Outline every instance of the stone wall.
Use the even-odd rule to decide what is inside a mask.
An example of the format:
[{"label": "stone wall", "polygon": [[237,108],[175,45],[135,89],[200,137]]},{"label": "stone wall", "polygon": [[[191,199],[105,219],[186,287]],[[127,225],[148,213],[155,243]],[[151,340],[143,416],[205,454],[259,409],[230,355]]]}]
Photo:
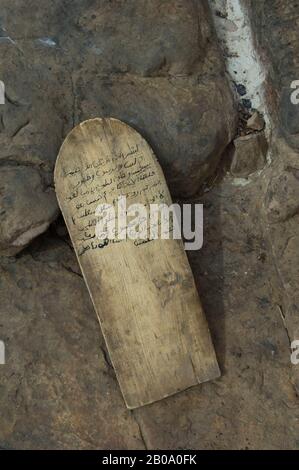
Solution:
[{"label": "stone wall", "polygon": [[232,96],[224,72],[224,64],[213,29],[206,1],[180,0],[128,0],[60,1],[23,0],[19,1],[3,0],[0,29],[1,66],[0,75],[6,86],[6,104],[1,107],[1,150],[0,163],[3,169],[5,192],[2,196],[0,248],[4,253],[17,253],[38,234],[45,230],[58,214],[54,192],[52,174],[56,156],[66,134],[74,125],[86,119],[96,117],[116,117],[129,123],[145,136],[154,149],[163,168],[173,196],[187,196],[197,192],[205,181],[215,170],[223,152],[234,136],[236,117]]}]

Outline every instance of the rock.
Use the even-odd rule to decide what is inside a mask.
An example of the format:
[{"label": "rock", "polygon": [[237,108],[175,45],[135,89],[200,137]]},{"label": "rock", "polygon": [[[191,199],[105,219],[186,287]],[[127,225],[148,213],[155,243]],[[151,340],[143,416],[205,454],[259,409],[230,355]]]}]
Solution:
[{"label": "rock", "polygon": [[[53,52],[48,53],[35,43],[29,46],[25,44],[23,53],[12,43],[0,44],[2,56],[0,76],[6,85],[6,103],[0,107],[1,125],[0,139],[1,193],[2,204],[0,238],[0,253],[14,254],[23,249],[30,241],[48,228],[50,223],[58,216],[59,212],[53,185],[53,168],[63,134],[72,127],[72,103],[68,90],[70,83],[67,73],[59,68],[57,58],[53,57]],[[67,91],[64,97],[63,86]]]},{"label": "rock", "polygon": [[[214,172],[223,152],[235,133],[236,115],[231,91],[225,78],[223,61],[206,2],[174,0],[136,0],[131,2],[102,0],[74,2],[69,9],[69,0],[54,0],[50,2],[33,0],[15,2],[3,0],[0,26],[4,37],[0,38],[1,63],[0,76],[7,88],[7,102],[0,110],[2,117],[0,123],[2,127],[0,137],[2,166],[11,161],[15,164],[35,165],[52,184],[53,166],[60,146],[67,132],[79,121],[96,116],[112,116],[125,120],[142,133],[153,147],[163,167],[173,195],[187,195],[197,192],[204,180]],[[11,241],[19,235],[11,233],[11,238],[0,239],[0,244],[9,251]],[[36,219],[42,219],[45,214],[36,214],[25,226],[35,225]],[[23,190],[21,197],[31,205],[31,193]],[[10,209],[12,215],[17,209],[12,202]],[[58,207],[53,199],[53,212]]]},{"label": "rock", "polygon": [[248,126],[246,127],[255,131],[261,131],[263,130],[265,126],[265,122],[262,116],[256,111],[252,114],[252,115],[247,121],[246,125]]},{"label": "rock", "polygon": [[[122,0],[83,0],[76,2],[69,9],[69,0],[52,0],[50,5],[46,0],[33,0],[13,2],[9,0],[3,0],[2,4],[1,25],[15,42],[22,41],[39,43],[44,51],[52,51],[55,55],[63,54],[69,65],[73,64],[73,72],[79,67],[88,70],[95,67],[99,74],[107,76],[117,73],[151,77],[189,75],[197,73],[206,78],[215,74],[219,76],[223,70],[222,59],[210,20],[210,14],[207,1],[195,2],[191,0],[150,0],[133,0],[129,2]],[[34,19],[29,12],[35,11]]]},{"label": "rock", "polygon": [[290,377],[290,356],[288,336],[278,307],[281,290],[268,243],[262,232],[261,191],[261,178],[255,178],[249,185],[236,187],[233,178],[228,177],[199,200],[205,206],[205,245],[199,252],[189,252],[189,257],[210,327],[222,373],[221,378],[136,411],[148,448],[173,449],[202,449],[207,450],[228,449],[298,449],[298,397]]},{"label": "rock", "polygon": [[1,172],[1,182],[0,203],[1,209],[0,218],[1,222],[0,229],[0,250],[1,254],[11,255],[15,254],[25,247],[37,236],[46,230],[50,224],[58,215],[58,208],[54,188],[47,185],[42,176],[36,168],[28,166],[17,166],[12,165],[2,167]]},{"label": "rock", "polygon": [[246,95],[247,93],[247,91],[245,85],[241,84],[235,84],[236,89],[239,95],[242,96]]},{"label": "rock", "polygon": [[98,116],[111,116],[126,122],[139,131],[148,141],[152,146],[163,168],[172,195],[176,196],[180,195],[185,197],[196,192],[205,180],[215,169],[227,144],[231,139],[232,122],[229,117],[223,120],[223,109],[231,114],[232,121],[234,118],[233,107],[229,91],[224,89],[221,81],[215,80],[199,86],[195,77],[177,78],[167,78],[163,77],[153,80],[148,78],[132,77],[130,79],[117,77],[107,80],[100,77],[96,80],[84,72],[78,78],[76,82],[80,104],[79,121]]},{"label": "rock", "polygon": [[236,188],[232,183],[234,178],[226,178],[201,199],[206,211],[205,236],[208,241],[202,250],[189,253],[190,262],[207,316],[222,373],[220,378],[132,412],[126,409],[92,305],[73,251],[63,242],[51,237],[49,233],[41,237],[16,258],[0,259],[1,280],[0,285],[0,339],[6,344],[6,366],[1,366],[0,385],[0,448],[35,449],[152,449],[298,449],[298,413],[294,412],[298,406],[298,398],[290,378],[290,354],[288,337],[277,305],[280,301],[277,275],[266,240],[261,232],[260,183],[256,178],[248,187]]},{"label": "rock", "polygon": [[75,74],[74,85],[77,101],[77,121],[97,116],[111,116],[126,121],[146,137],[153,148],[161,164],[173,195],[188,196],[198,191],[204,180],[213,173],[225,148],[231,140],[235,132],[236,116],[232,95],[227,83],[223,78],[224,67],[218,42],[214,32],[206,2],[155,0],[150,3],[144,0],[126,4],[102,4],[96,12],[93,4],[80,20],[81,31],[76,33],[84,44],[84,38],[89,37],[90,47],[86,48],[81,69]]},{"label": "rock", "polygon": [[252,108],[252,103],[250,99],[242,99],[241,101],[245,109],[246,108],[247,110],[251,110]]},{"label": "rock", "polygon": [[281,93],[280,106],[280,121],[283,134],[289,144],[294,148],[299,151],[299,104],[294,104],[291,100],[291,96],[294,90],[289,87],[284,87]]},{"label": "rock", "polygon": [[281,174],[273,176],[268,187],[265,200],[265,207],[268,219],[272,223],[285,221],[290,218],[299,213],[299,169],[290,167],[287,167]]},{"label": "rock", "polygon": [[105,346],[89,295],[79,271],[74,254],[65,243],[49,239],[36,246],[33,254],[26,253],[17,260],[9,258],[3,259],[0,265],[1,275],[0,339],[5,342],[6,364],[1,366],[0,387],[0,448],[35,449],[143,449],[144,447],[138,424],[131,413],[125,407],[114,372],[107,358]]},{"label": "rock", "polygon": [[258,47],[269,75],[269,79],[267,83],[267,95],[272,114],[276,119],[280,129],[288,144],[299,151],[299,105],[294,105],[291,101],[291,94],[295,91],[290,87],[293,81],[298,80],[299,74],[299,65],[298,60],[299,48],[297,28],[299,17],[299,10],[296,2],[286,2],[283,0],[273,0],[271,3],[266,0],[261,0],[257,2],[254,0],[242,0],[245,7],[247,7],[251,20]]},{"label": "rock", "polygon": [[264,133],[259,133],[257,134],[251,134],[239,137],[234,140],[234,148],[235,146],[230,172],[237,177],[246,177],[255,172],[262,169],[265,166],[268,147],[268,144]]},{"label": "rock", "polygon": [[[243,0],[244,6],[248,7],[256,42],[267,72],[267,80],[265,84],[266,94],[273,126],[272,149],[272,162],[271,166],[264,176],[262,183],[265,189],[265,199],[264,203],[266,216],[264,224],[273,256],[273,263],[279,275],[278,291],[280,292],[279,307],[287,336],[290,342],[299,338],[299,319],[298,311],[299,299],[297,286],[299,259],[298,242],[299,202],[298,166],[299,140],[299,105],[292,102],[293,84],[299,78],[299,65],[298,58],[299,52],[298,33],[299,11],[297,2],[286,2],[282,0],[274,0],[270,3],[266,0],[254,1]],[[298,366],[290,368],[295,395],[299,377]]]}]

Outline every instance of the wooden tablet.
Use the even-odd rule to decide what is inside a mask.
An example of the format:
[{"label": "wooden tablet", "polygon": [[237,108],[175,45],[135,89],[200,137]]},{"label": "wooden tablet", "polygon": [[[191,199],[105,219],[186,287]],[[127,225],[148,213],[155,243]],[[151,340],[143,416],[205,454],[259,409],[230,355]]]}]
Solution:
[{"label": "wooden tablet", "polygon": [[97,228],[100,220],[107,215],[105,208],[115,208],[115,226],[119,227],[119,200],[125,197],[127,205],[140,204],[149,209],[151,204],[160,203],[170,206],[172,202],[162,171],[150,147],[138,132],[119,120],[110,118],[85,121],[72,130],[62,145],[55,167],[55,186],[58,199],[85,281],[92,299],[121,389],[128,408],[136,408],[161,399],[199,383],[213,379],[220,375],[206,320],[203,312],[182,241],[172,239],[130,238],[116,229],[114,239],[99,238]]}]

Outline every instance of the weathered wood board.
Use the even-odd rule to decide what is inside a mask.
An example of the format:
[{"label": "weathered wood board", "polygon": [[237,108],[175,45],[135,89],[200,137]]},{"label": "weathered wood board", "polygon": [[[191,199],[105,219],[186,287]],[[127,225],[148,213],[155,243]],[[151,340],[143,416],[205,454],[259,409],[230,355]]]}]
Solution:
[{"label": "weathered wood board", "polygon": [[155,202],[171,205],[171,198],[161,169],[150,147],[140,134],[126,124],[115,119],[93,119],[82,123],[72,130],[61,147],[55,169],[55,184],[58,200],[103,332],[110,355],[127,407],[134,408],[156,401],[197,384],[218,377],[220,373],[206,320],[200,302],[190,267],[181,240],[159,239],[142,241],[127,239],[101,243],[95,235],[95,226],[98,220],[95,211],[99,204],[115,204],[118,196],[125,195],[128,202],[148,205]]}]

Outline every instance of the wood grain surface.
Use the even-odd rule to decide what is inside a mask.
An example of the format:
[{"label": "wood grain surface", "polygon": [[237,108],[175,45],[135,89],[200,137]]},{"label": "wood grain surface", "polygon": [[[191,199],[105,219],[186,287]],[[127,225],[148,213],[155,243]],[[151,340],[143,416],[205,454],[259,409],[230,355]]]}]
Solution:
[{"label": "wood grain surface", "polygon": [[171,204],[171,198],[160,166],[150,147],[140,134],[123,122],[111,118],[85,121],[72,130],[62,145],[55,167],[55,184],[58,200],[86,283],[89,290],[127,407],[134,408],[156,401],[197,384],[218,377],[220,373],[206,320],[203,312],[182,241],[173,239],[137,240],[132,239],[100,241],[95,234],[95,228],[98,218],[95,212],[99,204],[112,204],[115,208],[118,196],[125,195],[129,204],[140,203],[148,206],[152,203]]}]

